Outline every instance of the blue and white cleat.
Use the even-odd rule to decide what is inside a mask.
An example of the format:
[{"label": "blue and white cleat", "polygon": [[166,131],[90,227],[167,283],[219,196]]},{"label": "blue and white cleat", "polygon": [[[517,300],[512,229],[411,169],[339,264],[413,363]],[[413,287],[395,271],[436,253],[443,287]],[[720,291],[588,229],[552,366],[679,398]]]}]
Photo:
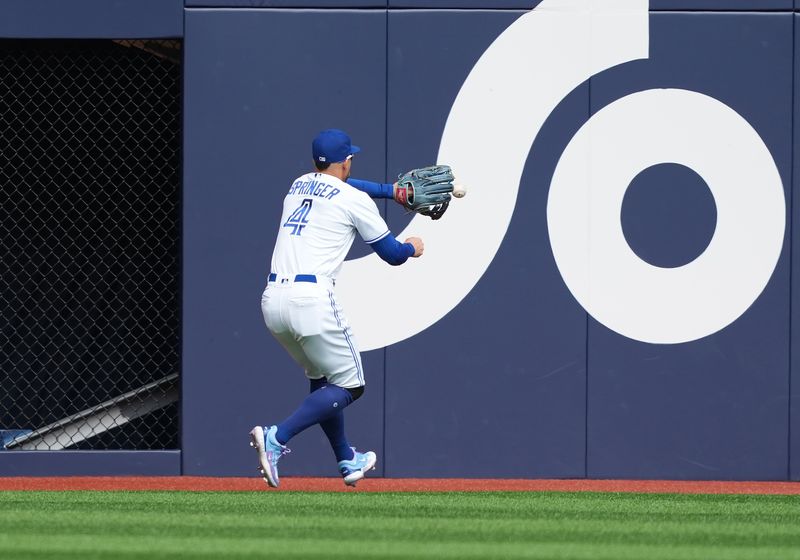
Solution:
[{"label": "blue and white cleat", "polygon": [[364,477],[367,471],[375,468],[377,457],[375,453],[371,451],[364,453],[357,452],[353,447],[354,457],[351,461],[343,460],[338,463],[340,471],[346,485],[353,486]]},{"label": "blue and white cleat", "polygon": [[251,440],[250,445],[255,448],[257,452],[262,476],[269,486],[277,488],[279,485],[279,478],[277,466],[279,459],[284,455],[290,453],[290,449],[287,447],[278,443],[275,437],[277,430],[276,426],[267,427],[255,426],[250,433]]}]

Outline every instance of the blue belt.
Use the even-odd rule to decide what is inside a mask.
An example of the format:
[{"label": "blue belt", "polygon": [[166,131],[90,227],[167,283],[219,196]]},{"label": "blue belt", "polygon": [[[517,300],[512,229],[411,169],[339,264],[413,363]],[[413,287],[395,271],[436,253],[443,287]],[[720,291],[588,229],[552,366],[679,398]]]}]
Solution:
[{"label": "blue belt", "polygon": [[[299,274],[294,277],[294,282],[300,282],[317,283],[316,275]],[[270,273],[268,279],[269,282],[273,282],[277,281],[277,273]]]}]

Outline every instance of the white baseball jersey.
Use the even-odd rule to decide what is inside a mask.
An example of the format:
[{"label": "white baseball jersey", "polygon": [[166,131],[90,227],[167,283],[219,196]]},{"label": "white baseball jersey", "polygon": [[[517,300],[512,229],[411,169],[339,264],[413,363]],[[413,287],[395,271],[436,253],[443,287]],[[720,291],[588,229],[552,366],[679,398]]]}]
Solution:
[{"label": "white baseball jersey", "polygon": [[319,173],[309,173],[295,180],[285,198],[279,230],[271,264],[271,276],[262,298],[262,310],[267,327],[311,379],[326,378],[329,383],[347,388],[363,386],[365,381],[361,359],[347,319],[337,301],[333,289],[333,283],[353,242],[356,232],[369,244],[389,235],[389,230],[371,198],[363,192],[334,177]]},{"label": "white baseball jersey", "polygon": [[271,272],[281,275],[311,274],[336,279],[357,231],[366,243],[376,242],[390,233],[373,200],[363,192],[332,176],[320,173],[308,173],[295,180],[285,198],[279,231],[271,262]]}]

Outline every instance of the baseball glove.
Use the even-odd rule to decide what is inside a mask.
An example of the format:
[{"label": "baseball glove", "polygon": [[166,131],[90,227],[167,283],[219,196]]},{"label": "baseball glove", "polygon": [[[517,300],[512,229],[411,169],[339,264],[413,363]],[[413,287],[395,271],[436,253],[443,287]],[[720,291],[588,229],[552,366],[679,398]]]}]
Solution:
[{"label": "baseball glove", "polygon": [[449,206],[453,189],[454,176],[450,167],[446,165],[438,165],[414,169],[398,176],[397,185],[394,191],[394,199],[407,209],[429,217],[434,220],[441,218]]}]

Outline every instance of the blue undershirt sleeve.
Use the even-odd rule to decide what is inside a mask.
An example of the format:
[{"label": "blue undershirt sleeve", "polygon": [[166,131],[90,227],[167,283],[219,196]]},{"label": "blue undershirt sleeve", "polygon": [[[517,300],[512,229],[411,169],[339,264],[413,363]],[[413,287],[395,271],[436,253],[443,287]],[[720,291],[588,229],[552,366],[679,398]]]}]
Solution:
[{"label": "blue undershirt sleeve", "polygon": [[388,198],[390,199],[394,197],[394,188],[392,184],[383,184],[359,179],[349,178],[347,183],[365,193],[372,198]]},{"label": "blue undershirt sleeve", "polygon": [[401,243],[390,233],[380,239],[370,244],[370,247],[377,253],[380,258],[391,265],[396,266],[405,263],[407,259],[413,256],[415,251],[414,246],[409,243]]}]

